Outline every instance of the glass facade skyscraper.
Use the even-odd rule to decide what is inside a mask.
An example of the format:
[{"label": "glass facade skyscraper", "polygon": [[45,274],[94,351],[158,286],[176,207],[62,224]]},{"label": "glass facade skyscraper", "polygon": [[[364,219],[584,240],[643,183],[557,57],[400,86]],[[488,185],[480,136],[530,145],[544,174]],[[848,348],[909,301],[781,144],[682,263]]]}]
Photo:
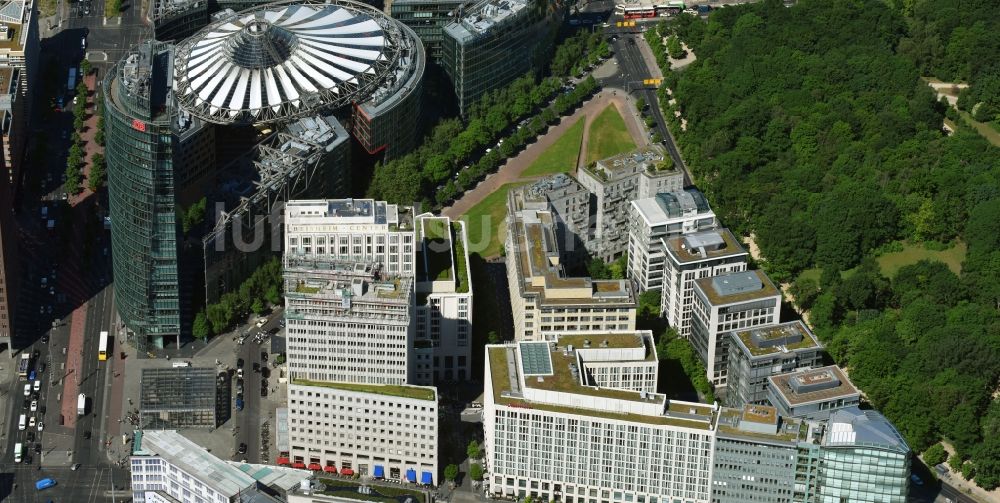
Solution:
[{"label": "glass facade skyscraper", "polygon": [[[112,235],[115,299],[119,314],[140,349],[144,351],[147,346],[162,347],[165,338],[181,335],[183,306],[179,255],[178,188],[186,174],[178,173],[176,157],[194,137],[207,130],[178,115],[171,97],[172,45],[152,41],[144,43],[114,67],[104,80],[104,102],[107,145],[106,150]],[[193,159],[188,159],[193,168],[204,164]]]}]

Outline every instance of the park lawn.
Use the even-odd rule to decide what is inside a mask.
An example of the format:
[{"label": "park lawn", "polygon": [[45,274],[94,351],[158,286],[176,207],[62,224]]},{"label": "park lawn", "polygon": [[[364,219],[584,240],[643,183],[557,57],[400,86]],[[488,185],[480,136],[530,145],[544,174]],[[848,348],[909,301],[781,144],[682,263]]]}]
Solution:
[{"label": "park lawn", "polygon": [[925,259],[940,261],[946,264],[950,270],[957,275],[961,273],[962,265],[968,248],[964,242],[959,242],[954,246],[943,251],[928,250],[921,243],[914,244],[904,243],[903,251],[887,253],[876,259],[884,276],[891,278],[894,277],[901,267],[913,264]]},{"label": "park lawn", "polygon": [[507,209],[506,205],[508,191],[524,183],[512,183],[504,185],[471,208],[459,218],[466,221],[470,254],[477,253],[486,259],[499,255],[502,245],[503,221],[506,217]]},{"label": "park lawn", "polygon": [[[961,269],[967,252],[967,245],[963,242],[959,242],[954,246],[943,251],[928,250],[920,243],[903,243],[903,251],[885,253],[876,258],[883,276],[892,279],[902,267],[914,264],[924,259],[944,262],[949,269],[957,275],[961,273]],[[820,268],[805,269],[799,274],[798,279],[812,279],[819,283],[821,272]],[[856,267],[841,273],[842,278],[846,279],[856,272]]]},{"label": "park lawn", "polygon": [[586,157],[587,164],[636,149],[636,145],[628,130],[620,113],[614,104],[609,104],[593,121],[589,129]]},{"label": "park lawn", "polygon": [[582,144],[585,122],[582,116],[576,123],[567,130],[544,152],[529,166],[522,173],[521,177],[530,177],[571,172],[576,168]]}]

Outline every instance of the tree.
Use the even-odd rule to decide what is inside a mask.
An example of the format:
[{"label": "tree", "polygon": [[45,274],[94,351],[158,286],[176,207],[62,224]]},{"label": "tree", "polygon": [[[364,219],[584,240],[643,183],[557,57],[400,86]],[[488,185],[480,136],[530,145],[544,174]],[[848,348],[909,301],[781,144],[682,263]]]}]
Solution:
[{"label": "tree", "polygon": [[106,181],[106,168],[103,154],[99,153],[94,153],[91,158],[91,168],[88,177],[88,186],[90,190],[95,192],[105,185]]},{"label": "tree", "polygon": [[959,453],[955,453],[950,456],[947,461],[950,468],[954,471],[959,472],[965,462],[965,458],[960,455]]},{"label": "tree", "polygon": [[816,280],[811,278],[804,278],[800,277],[793,282],[790,288],[789,292],[800,309],[809,310],[820,293],[819,286]]},{"label": "tree", "polygon": [[277,305],[281,303],[282,299],[281,291],[281,287],[277,285],[270,285],[265,292],[264,296],[268,303],[273,305]]},{"label": "tree", "polygon": [[192,333],[195,338],[200,339],[206,339],[210,334],[210,325],[208,319],[204,310],[197,313],[192,325]]},{"label": "tree", "polygon": [[487,336],[487,343],[490,344],[498,344],[502,341],[496,331],[495,331],[490,330]]},{"label": "tree", "polygon": [[611,279],[611,272],[606,264],[600,258],[592,258],[587,264],[587,274],[593,279]]},{"label": "tree", "polygon": [[469,458],[474,459],[478,459],[481,455],[481,450],[479,445],[476,440],[471,440],[467,447],[467,454]]},{"label": "tree", "polygon": [[87,75],[91,73],[92,69],[92,65],[90,61],[85,58],[81,61],[80,66],[82,71],[84,75]]},{"label": "tree", "polygon": [[477,481],[481,481],[483,477],[483,470],[481,465],[477,463],[470,464],[470,476],[473,480]]},{"label": "tree", "polygon": [[942,444],[936,443],[925,451],[923,454],[924,461],[928,466],[933,467],[946,461],[948,455]]},{"label": "tree", "polygon": [[75,130],[80,131],[82,131],[84,126],[84,119],[78,116],[74,118],[73,126]]},{"label": "tree", "polygon": [[105,0],[105,17],[110,18],[119,16],[121,10],[122,4],[122,0]]},{"label": "tree", "polygon": [[265,309],[264,303],[259,297],[252,302],[251,309],[254,313],[259,315],[264,313]]},{"label": "tree", "polygon": [[640,97],[636,98],[635,103],[637,110],[642,111],[646,108],[647,104],[644,98],[640,96]]},{"label": "tree", "polygon": [[666,44],[666,48],[670,58],[675,59],[680,59],[685,56],[685,52],[679,39],[676,35],[668,37]]},{"label": "tree", "polygon": [[455,464],[450,464],[445,467],[444,472],[445,479],[450,482],[453,482],[457,477],[459,473],[459,467]]}]

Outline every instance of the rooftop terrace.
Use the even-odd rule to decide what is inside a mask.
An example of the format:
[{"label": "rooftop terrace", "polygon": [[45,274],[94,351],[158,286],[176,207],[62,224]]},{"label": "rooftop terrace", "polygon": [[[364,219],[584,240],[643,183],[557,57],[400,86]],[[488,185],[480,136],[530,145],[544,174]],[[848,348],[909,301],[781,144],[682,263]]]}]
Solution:
[{"label": "rooftop terrace", "polygon": [[800,320],[789,322],[777,325],[733,332],[741,347],[753,357],[760,357],[807,349],[819,349],[823,347],[809,330]]},{"label": "rooftop terrace", "polygon": [[679,264],[683,264],[732,256],[749,255],[729,229],[721,228],[696,233],[672,237],[662,240],[666,250]]},{"label": "rooftop terrace", "polygon": [[713,277],[696,279],[694,283],[696,291],[702,292],[710,303],[715,306],[744,302],[775,296],[780,296],[780,292],[762,270],[746,271],[726,274]]},{"label": "rooftop terrace", "polygon": [[406,385],[377,385],[367,384],[314,381],[303,379],[293,379],[292,384],[307,386],[313,386],[350,391],[392,396],[406,398],[429,401],[436,401],[436,393],[435,388]]},{"label": "rooftop terrace", "polygon": [[792,406],[797,406],[817,402],[823,402],[837,399],[843,397],[857,397],[861,394],[841,369],[834,365],[814,369],[794,372],[768,377],[770,389],[779,394],[786,403]]},{"label": "rooftop terrace", "polygon": [[[668,402],[662,394],[645,394],[647,398],[643,399],[641,393],[613,389],[585,386],[580,383],[578,375],[575,379],[569,367],[570,363],[576,363],[575,355],[564,355],[562,350],[550,353],[553,375],[545,376],[540,383],[535,376],[513,376],[518,386],[593,397],[649,403],[663,407],[661,414],[653,415],[618,412],[596,408],[584,408],[567,406],[558,403],[526,400],[520,390],[512,390],[512,378],[507,355],[509,347],[496,346],[488,348],[488,355],[494,399],[498,405],[544,410],[552,412],[661,425],[667,425],[705,430],[712,429],[713,411],[711,406]],[[517,369],[516,362],[513,368]]]},{"label": "rooftop terrace", "polygon": [[556,237],[557,227],[550,212],[528,209],[524,209],[524,191],[512,190],[508,196],[508,231],[514,234],[515,251],[509,257],[508,266],[516,265],[522,278],[521,288],[525,293],[541,296],[540,303],[566,305],[609,303],[634,305],[633,295],[626,281],[610,280],[595,281],[588,277],[566,277]]},{"label": "rooftop terrace", "polygon": [[[754,414],[752,410],[749,416],[744,409],[724,408],[719,412],[718,425],[718,432],[723,435],[786,442],[806,441],[808,435],[809,427],[805,421],[793,418],[778,417],[774,407],[758,407],[761,409],[770,411],[766,417],[759,414]],[[751,430],[741,427],[741,421],[755,422],[770,425],[778,422],[776,433],[768,433],[758,430]]]}]

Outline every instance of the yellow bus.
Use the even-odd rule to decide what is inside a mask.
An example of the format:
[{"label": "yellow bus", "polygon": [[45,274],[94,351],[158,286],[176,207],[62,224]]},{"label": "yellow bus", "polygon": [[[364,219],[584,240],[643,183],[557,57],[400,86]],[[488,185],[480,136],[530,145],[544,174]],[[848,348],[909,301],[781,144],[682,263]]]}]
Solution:
[{"label": "yellow bus", "polygon": [[100,334],[99,346],[98,359],[100,361],[106,361],[108,353],[108,341],[109,333],[106,331],[101,331]]}]

